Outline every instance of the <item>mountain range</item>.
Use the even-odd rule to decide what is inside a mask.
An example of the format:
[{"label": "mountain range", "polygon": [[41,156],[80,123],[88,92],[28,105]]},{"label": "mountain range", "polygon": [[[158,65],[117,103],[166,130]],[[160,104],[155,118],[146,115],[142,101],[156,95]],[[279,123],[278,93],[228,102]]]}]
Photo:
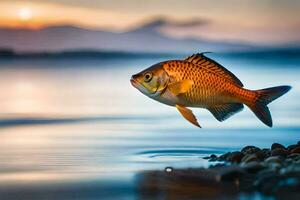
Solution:
[{"label": "mountain range", "polygon": [[[237,42],[215,41],[209,40],[202,38],[175,38],[162,33],[159,28],[164,26],[176,24],[165,19],[159,18],[145,23],[128,31],[120,32],[115,32],[104,29],[90,29],[67,25],[45,27],[38,29],[21,28],[21,29],[0,27],[0,48],[7,48],[12,49],[18,52],[48,52],[67,51],[77,49],[88,49],[106,51],[145,52],[168,52],[213,51],[231,51],[250,50],[257,47],[246,43]],[[179,24],[182,26],[198,24],[203,22],[194,21],[188,24]]]}]

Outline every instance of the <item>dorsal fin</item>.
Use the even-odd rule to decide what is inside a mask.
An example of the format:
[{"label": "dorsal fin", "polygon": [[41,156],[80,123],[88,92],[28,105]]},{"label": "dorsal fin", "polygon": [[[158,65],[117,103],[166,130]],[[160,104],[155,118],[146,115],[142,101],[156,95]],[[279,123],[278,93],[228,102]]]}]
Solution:
[{"label": "dorsal fin", "polygon": [[193,55],[186,58],[185,61],[187,61],[199,66],[216,74],[225,78],[233,83],[234,83],[242,87],[243,87],[243,85],[241,81],[232,73],[224,67],[218,63],[211,59],[205,56],[204,57],[204,53],[196,53],[198,54],[193,54]]}]

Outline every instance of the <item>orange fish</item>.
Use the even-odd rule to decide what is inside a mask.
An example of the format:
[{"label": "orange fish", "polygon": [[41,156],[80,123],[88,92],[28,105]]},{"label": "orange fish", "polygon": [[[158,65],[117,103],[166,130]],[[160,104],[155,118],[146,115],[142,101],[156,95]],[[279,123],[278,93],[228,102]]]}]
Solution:
[{"label": "orange fish", "polygon": [[269,103],[286,93],[292,88],[289,86],[281,86],[258,90],[251,90],[243,88],[242,82],[232,73],[216,62],[202,54],[195,54],[183,60],[171,60],[158,63],[139,73],[132,76],[131,81],[132,85],[144,94],[149,97],[160,102],[171,106],[175,106],[186,120],[199,127],[200,126],[192,111],[186,107],[196,107],[208,109],[218,121],[223,121],[244,108],[243,104],[247,105],[262,122],[272,128],[272,120],[270,112],[267,106]]}]

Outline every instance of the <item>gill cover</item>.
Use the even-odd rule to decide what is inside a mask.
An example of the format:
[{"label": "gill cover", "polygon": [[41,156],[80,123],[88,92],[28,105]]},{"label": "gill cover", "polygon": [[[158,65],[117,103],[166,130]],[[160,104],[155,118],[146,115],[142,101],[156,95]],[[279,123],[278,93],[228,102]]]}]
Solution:
[{"label": "gill cover", "polygon": [[161,63],[154,65],[143,71],[137,74],[132,76],[132,78],[136,84],[134,86],[144,94],[152,98],[158,96],[163,93],[164,90],[166,89],[169,82],[169,77],[168,75],[162,67]]}]

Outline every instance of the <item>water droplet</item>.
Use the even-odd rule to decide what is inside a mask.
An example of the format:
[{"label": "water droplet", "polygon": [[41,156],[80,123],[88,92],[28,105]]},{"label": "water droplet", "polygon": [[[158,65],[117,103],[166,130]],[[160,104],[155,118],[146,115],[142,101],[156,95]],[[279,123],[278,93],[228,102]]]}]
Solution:
[{"label": "water droplet", "polygon": [[168,174],[169,173],[173,171],[173,168],[171,167],[166,167],[165,170]]}]

